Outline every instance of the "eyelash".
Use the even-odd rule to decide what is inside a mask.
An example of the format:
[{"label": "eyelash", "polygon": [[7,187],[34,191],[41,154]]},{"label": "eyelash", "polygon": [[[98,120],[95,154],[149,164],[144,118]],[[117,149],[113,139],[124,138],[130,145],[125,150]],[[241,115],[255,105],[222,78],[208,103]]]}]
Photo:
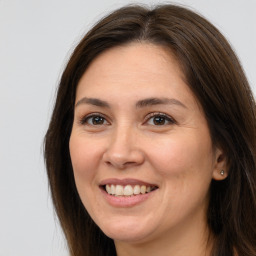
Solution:
[{"label": "eyelash", "polygon": [[[163,118],[166,120],[164,121],[168,121],[170,125],[171,124],[176,124],[176,121],[171,117],[170,116],[160,112],[155,112],[148,114],[146,117],[146,122],[149,122],[150,119],[158,117]],[[157,126],[156,124],[155,126]]]},{"label": "eyelash", "polygon": [[[170,116],[163,113],[158,112],[154,112],[149,114],[146,116],[146,122],[145,120],[144,124],[148,122],[149,122],[149,120],[157,117],[164,118],[165,123],[167,120],[168,124],[163,124],[165,125],[176,124],[176,121],[171,117]],[[98,126],[95,124],[88,124],[88,120],[91,118],[99,117],[103,119],[103,122],[107,121],[108,122],[104,115],[103,115],[99,113],[93,113],[88,115],[87,115],[81,118],[80,123],[81,125],[85,125]],[[151,124],[154,126],[159,126],[157,125]],[[101,125],[106,125],[104,124],[98,124]],[[163,125],[158,125],[161,126]]]},{"label": "eyelash", "polygon": [[93,126],[93,124],[89,124],[88,123],[88,121],[90,118],[99,117],[103,118],[105,122],[106,120],[106,118],[104,117],[105,116],[99,113],[93,113],[88,115],[87,115],[81,118],[80,123],[80,124],[85,125],[87,122],[87,124]]}]

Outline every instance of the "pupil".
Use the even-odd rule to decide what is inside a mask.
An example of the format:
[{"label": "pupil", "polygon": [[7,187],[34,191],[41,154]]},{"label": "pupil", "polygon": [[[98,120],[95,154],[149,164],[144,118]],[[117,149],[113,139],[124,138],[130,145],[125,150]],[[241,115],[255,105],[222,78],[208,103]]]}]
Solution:
[{"label": "pupil", "polygon": [[99,124],[103,124],[103,122],[104,122],[102,117],[98,116],[99,117],[94,117],[93,120],[93,124],[95,125]]},{"label": "pupil", "polygon": [[165,118],[160,116],[156,117],[154,119],[154,124],[157,125],[161,125],[165,123]]}]

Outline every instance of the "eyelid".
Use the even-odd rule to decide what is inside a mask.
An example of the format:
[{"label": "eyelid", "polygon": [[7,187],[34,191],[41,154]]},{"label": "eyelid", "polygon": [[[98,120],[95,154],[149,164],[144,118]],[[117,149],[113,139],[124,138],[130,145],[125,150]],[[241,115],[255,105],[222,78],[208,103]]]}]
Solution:
[{"label": "eyelid", "polygon": [[146,119],[144,123],[148,122],[152,117],[160,116],[166,118],[166,120],[173,124],[176,124],[177,123],[176,120],[169,115],[166,114],[162,112],[151,112],[153,113],[149,113],[145,118]]},{"label": "eyelid", "polygon": [[[144,124],[146,124],[150,119],[154,117],[159,116],[166,118],[166,120],[172,124],[176,124],[177,123],[176,120],[169,115],[166,114],[162,112],[153,112],[146,115],[145,120],[143,123]],[[80,118],[79,119],[79,124],[84,125],[86,125],[85,124],[89,118],[97,116],[104,118],[104,120],[110,124],[110,122],[106,116],[102,114],[97,112],[92,112],[94,113],[91,113],[84,115]],[[89,124],[87,123],[87,125],[91,125]]]},{"label": "eyelid", "polygon": [[[102,114],[97,112],[92,112],[94,113],[87,114],[83,116],[79,119],[79,124],[84,125],[85,125],[88,119],[92,117],[96,117],[98,116],[104,118],[104,120],[108,122],[109,123],[110,123],[106,117],[104,117],[106,116]],[[89,124],[87,123],[87,125],[91,125]]]}]

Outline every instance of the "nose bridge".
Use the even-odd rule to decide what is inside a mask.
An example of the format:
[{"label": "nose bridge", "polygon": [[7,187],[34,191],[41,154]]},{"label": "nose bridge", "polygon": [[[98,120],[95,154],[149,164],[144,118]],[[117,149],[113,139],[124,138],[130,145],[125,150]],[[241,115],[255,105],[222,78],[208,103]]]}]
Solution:
[{"label": "nose bridge", "polygon": [[122,169],[126,167],[126,166],[137,165],[143,162],[143,153],[138,147],[137,140],[138,142],[138,133],[135,127],[129,124],[125,123],[120,123],[122,124],[117,125],[113,131],[110,137],[109,144],[104,155],[104,160],[109,164],[118,168]]}]

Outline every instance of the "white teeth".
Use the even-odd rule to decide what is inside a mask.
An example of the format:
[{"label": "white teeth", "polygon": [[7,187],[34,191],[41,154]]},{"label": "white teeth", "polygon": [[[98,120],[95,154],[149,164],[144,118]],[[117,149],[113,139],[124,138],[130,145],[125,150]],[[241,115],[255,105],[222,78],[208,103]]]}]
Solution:
[{"label": "white teeth", "polygon": [[116,190],[116,187],[113,185],[111,185],[111,193],[109,194],[115,194]]},{"label": "white teeth", "polygon": [[130,196],[135,195],[148,193],[152,191],[154,187],[143,185],[134,185],[136,186],[128,185],[124,186],[120,185],[107,184],[105,187],[106,190],[108,194],[114,195],[117,196]]},{"label": "white teeth", "polygon": [[141,187],[141,193],[144,194],[146,193],[146,186],[144,185],[142,186]]},{"label": "white teeth", "polygon": [[133,194],[134,193],[133,189],[131,185],[126,185],[124,188],[123,193],[124,195],[129,196]]},{"label": "white teeth", "polygon": [[139,185],[135,185],[134,189],[133,187],[133,192],[135,195],[140,194],[140,186]]},{"label": "white teeth", "polygon": [[123,191],[123,186],[119,185],[116,185],[115,195],[118,196],[120,196],[124,194]]},{"label": "white teeth", "polygon": [[111,193],[111,189],[110,185],[107,184],[106,186],[106,190],[110,195]]}]

